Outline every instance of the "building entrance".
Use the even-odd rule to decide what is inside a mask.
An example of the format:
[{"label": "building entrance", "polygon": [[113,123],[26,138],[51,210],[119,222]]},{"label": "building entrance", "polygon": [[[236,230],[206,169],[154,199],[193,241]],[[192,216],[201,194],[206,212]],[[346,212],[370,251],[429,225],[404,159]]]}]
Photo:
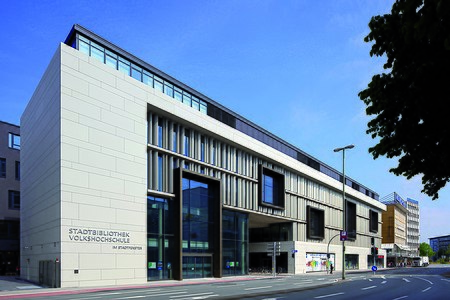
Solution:
[{"label": "building entrance", "polygon": [[183,278],[199,278],[212,277],[212,255],[208,255],[204,256],[183,256],[182,266],[183,274]]}]

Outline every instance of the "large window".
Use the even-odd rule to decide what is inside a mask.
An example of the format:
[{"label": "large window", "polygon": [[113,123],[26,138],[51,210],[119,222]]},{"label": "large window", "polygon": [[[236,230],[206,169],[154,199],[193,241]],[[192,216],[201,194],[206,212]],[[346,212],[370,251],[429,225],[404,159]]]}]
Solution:
[{"label": "large window", "polygon": [[370,210],[370,218],[369,222],[370,228],[370,232],[374,232],[374,233],[378,232],[378,213],[376,211]]},{"label": "large window", "polygon": [[323,210],[309,206],[307,206],[307,237],[310,239],[324,239],[325,235],[324,232],[325,225],[324,227],[324,210]]},{"label": "large window", "polygon": [[18,191],[14,191],[10,190],[8,194],[8,203],[9,209],[20,209],[20,192]]},{"label": "large window", "polygon": [[356,204],[352,202],[346,201],[346,213],[345,211],[346,217],[346,227],[347,235],[349,240],[355,240],[356,238],[356,229],[357,231],[356,224],[357,217],[356,210]]},{"label": "large window", "polygon": [[6,159],[4,158],[0,158],[0,178],[2,178],[6,177]]},{"label": "large window", "polygon": [[20,150],[20,135],[18,135],[13,133],[9,133],[8,142],[9,149],[10,148]]},{"label": "large window", "polygon": [[284,198],[285,194],[284,187],[284,175],[267,168],[264,168],[261,164],[259,167],[259,205],[269,206],[280,209],[284,209]]},{"label": "large window", "polygon": [[213,230],[210,229],[214,227],[214,221],[213,202],[218,199],[210,198],[214,195],[210,193],[208,184],[191,179],[183,178],[182,180],[183,198],[183,214],[182,218],[183,226],[183,243],[182,247],[184,252],[213,252]]}]

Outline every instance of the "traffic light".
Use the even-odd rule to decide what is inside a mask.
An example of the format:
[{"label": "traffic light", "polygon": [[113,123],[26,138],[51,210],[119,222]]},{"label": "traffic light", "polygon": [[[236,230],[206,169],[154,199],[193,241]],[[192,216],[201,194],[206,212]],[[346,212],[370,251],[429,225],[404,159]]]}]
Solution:
[{"label": "traffic light", "polygon": [[378,247],[374,247],[375,251],[374,250],[376,256],[377,254],[378,256]]},{"label": "traffic light", "polygon": [[373,237],[371,237],[371,245],[374,246],[375,242],[375,238]]},{"label": "traffic light", "polygon": [[373,245],[371,248],[371,255],[374,256],[375,254],[375,248]]}]

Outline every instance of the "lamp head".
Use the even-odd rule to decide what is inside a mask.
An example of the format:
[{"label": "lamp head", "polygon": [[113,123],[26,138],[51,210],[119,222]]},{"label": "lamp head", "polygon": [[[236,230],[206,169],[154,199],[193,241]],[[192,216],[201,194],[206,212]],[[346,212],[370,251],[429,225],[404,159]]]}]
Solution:
[{"label": "lamp head", "polygon": [[355,147],[353,144],[351,144],[344,147],[338,148],[337,148],[332,151],[337,152],[347,149],[351,149]]}]

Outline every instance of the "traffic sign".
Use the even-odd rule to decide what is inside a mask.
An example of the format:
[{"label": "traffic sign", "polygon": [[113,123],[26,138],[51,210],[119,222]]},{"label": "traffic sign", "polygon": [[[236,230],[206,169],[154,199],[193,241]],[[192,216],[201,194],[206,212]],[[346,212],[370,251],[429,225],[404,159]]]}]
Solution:
[{"label": "traffic sign", "polygon": [[342,241],[346,241],[348,239],[347,232],[348,231],[341,231],[340,234],[340,240]]},{"label": "traffic sign", "polygon": [[377,271],[377,267],[375,266],[376,265],[372,266],[372,271],[375,272]]}]

